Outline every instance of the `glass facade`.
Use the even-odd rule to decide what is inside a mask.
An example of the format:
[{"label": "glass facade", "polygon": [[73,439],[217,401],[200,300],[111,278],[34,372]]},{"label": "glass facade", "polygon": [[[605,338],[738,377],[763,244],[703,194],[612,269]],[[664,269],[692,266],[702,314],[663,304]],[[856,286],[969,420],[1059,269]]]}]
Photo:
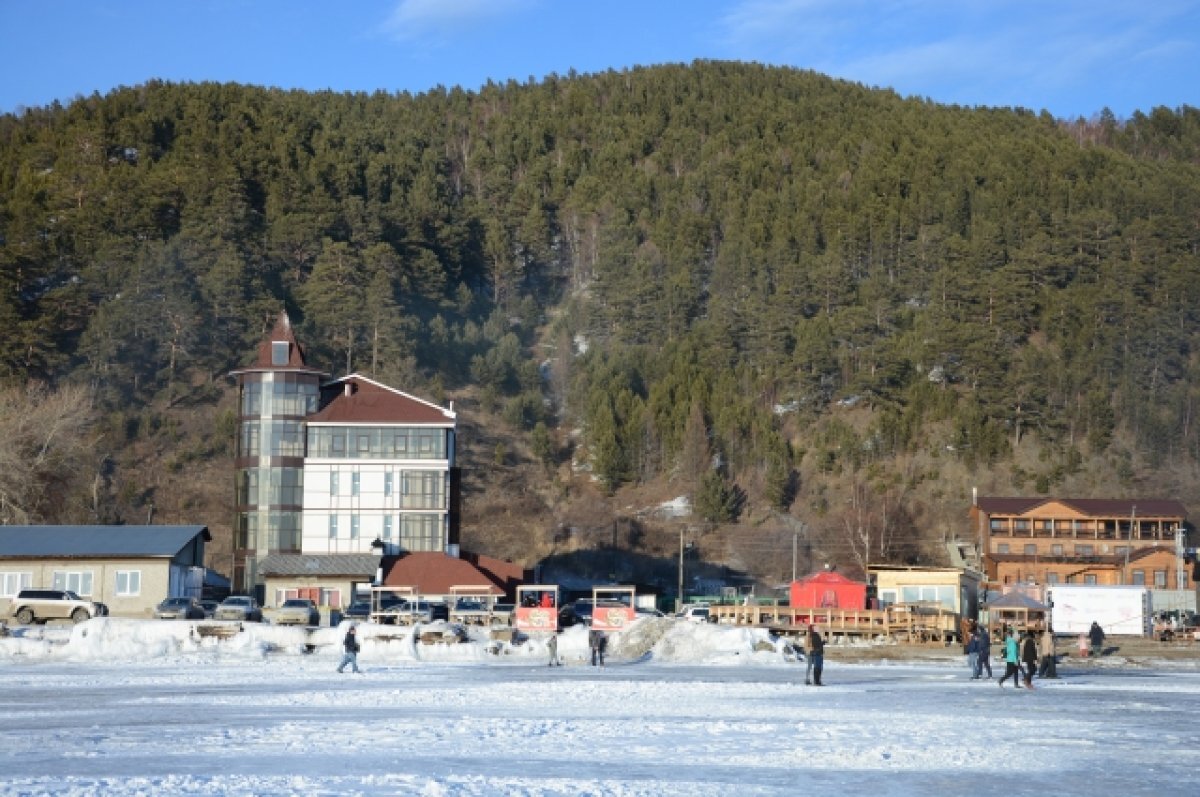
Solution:
[{"label": "glass facade", "polygon": [[[298,553],[301,549],[303,494],[304,418],[318,409],[320,376],[317,372],[299,371],[275,372],[246,372],[239,376],[239,423],[237,447],[235,546],[241,566],[235,566],[239,589],[249,589],[257,579],[256,562],[269,553]],[[275,364],[286,349],[277,341],[272,344],[272,360]]]},{"label": "glass facade", "polygon": [[307,455],[314,458],[387,459],[447,459],[447,432],[443,429],[356,426],[352,427],[310,426],[307,431],[308,440]]}]

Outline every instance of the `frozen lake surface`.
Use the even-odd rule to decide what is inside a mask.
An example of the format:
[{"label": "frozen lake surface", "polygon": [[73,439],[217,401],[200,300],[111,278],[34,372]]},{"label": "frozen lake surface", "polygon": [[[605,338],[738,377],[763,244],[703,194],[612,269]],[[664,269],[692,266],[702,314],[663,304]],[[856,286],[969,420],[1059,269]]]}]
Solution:
[{"label": "frozen lake surface", "polygon": [[588,666],[583,628],[562,633],[559,649],[567,666],[548,668],[541,639],[513,646],[479,637],[459,645],[415,645],[409,630],[363,625],[362,675],[336,674],[341,629],[323,629],[307,638],[303,629],[249,626],[230,640],[198,639],[189,623],[95,620],[73,628],[23,629],[0,643],[0,794],[95,795],[778,795],[804,793],[907,794],[1200,795],[1200,670],[1191,661],[1150,667],[1062,668],[1062,680],[1038,682],[1032,692],[969,679],[961,660],[851,664],[829,649],[825,688],[804,686],[804,667],[785,651],[754,650],[764,632],[652,620],[615,638],[609,667]]}]

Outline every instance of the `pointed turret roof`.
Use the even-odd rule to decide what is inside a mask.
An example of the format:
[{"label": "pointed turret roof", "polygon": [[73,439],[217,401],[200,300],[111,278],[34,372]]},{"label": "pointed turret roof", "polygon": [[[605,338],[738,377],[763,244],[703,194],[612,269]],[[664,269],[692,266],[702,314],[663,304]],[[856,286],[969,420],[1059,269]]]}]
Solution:
[{"label": "pointed turret roof", "polygon": [[[282,310],[273,328],[267,337],[260,343],[255,360],[251,365],[231,372],[230,376],[236,376],[246,372],[285,371],[301,372],[326,377],[328,373],[307,365],[304,349],[296,340],[287,311]],[[276,343],[287,344],[286,361],[277,362],[274,357]]]}]

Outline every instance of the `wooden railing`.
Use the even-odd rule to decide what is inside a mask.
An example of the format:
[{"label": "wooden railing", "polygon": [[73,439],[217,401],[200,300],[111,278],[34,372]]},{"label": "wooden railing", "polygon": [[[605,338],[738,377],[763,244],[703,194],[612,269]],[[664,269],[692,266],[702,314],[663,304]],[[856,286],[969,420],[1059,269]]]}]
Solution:
[{"label": "wooden railing", "polygon": [[710,607],[710,616],[716,623],[764,627],[782,635],[797,635],[807,631],[808,625],[816,625],[826,636],[863,637],[887,636],[913,641],[945,641],[958,637],[959,616],[934,604],[898,604],[882,610],[795,607],[772,604],[714,605]]}]

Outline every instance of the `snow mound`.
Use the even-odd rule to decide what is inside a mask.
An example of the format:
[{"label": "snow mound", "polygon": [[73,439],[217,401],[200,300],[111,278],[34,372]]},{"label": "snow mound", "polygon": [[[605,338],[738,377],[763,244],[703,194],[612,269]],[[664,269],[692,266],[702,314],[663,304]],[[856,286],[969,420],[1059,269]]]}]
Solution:
[{"label": "snow mound", "polygon": [[[13,627],[10,636],[0,638],[0,661],[125,662],[162,661],[243,662],[278,657],[340,658],[347,625],[312,629],[261,624],[97,618],[75,625]],[[639,618],[625,630],[608,634],[607,657],[613,661],[677,664],[780,664],[796,660],[791,645],[761,629],[686,622],[672,618]],[[357,623],[361,660],[386,665],[416,665],[422,663],[541,663],[549,660],[549,634],[504,636],[495,634],[489,629],[438,623],[414,627]],[[557,634],[559,658],[568,665],[591,662],[587,627],[575,626]]]}]

